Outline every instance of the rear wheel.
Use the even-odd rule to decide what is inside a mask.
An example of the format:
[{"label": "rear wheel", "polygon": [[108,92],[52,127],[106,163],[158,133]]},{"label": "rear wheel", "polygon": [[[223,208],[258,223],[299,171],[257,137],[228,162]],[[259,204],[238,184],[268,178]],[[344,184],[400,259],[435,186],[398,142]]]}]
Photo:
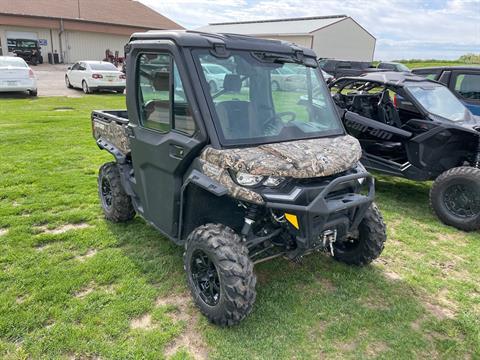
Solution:
[{"label": "rear wheel", "polygon": [[333,244],[334,258],[339,261],[352,265],[364,266],[370,263],[375,259],[379,257],[384,248],[384,244],[386,240],[386,226],[380,213],[376,205],[372,203],[365,213],[363,220],[359,223],[358,231],[347,238],[346,240],[341,242],[337,241]]},{"label": "rear wheel", "polygon": [[92,92],[88,85],[86,81],[84,80],[82,83],[82,89],[85,94],[91,94]]},{"label": "rear wheel", "polygon": [[435,213],[442,222],[449,225],[465,231],[471,231],[480,229],[480,169],[472,167],[458,167],[449,170],[440,175],[435,181],[430,192],[430,204]]},{"label": "rear wheel", "polygon": [[256,279],[253,269],[253,264],[248,255],[248,250],[239,236],[232,229],[220,224],[207,224],[197,228],[188,236],[184,257],[184,261],[188,284],[194,301],[200,310],[212,323],[222,326],[235,325],[245,318],[251,311],[256,295],[255,289]]},{"label": "rear wheel", "polygon": [[279,83],[277,81],[273,81],[271,84],[271,87],[272,91],[279,91],[281,90],[280,87]]},{"label": "rear wheel", "polygon": [[30,96],[35,97],[38,95],[38,90],[36,89],[34,90],[30,90],[29,93]]},{"label": "rear wheel", "polygon": [[120,89],[122,90],[116,90],[117,93],[122,94],[124,93],[124,89]]},{"label": "rear wheel", "polygon": [[98,184],[98,188],[100,200],[106,219],[115,222],[124,222],[132,219],[135,215],[135,211],[130,198],[125,192],[121,183],[120,174],[117,166],[113,161],[105,164],[99,169]]}]

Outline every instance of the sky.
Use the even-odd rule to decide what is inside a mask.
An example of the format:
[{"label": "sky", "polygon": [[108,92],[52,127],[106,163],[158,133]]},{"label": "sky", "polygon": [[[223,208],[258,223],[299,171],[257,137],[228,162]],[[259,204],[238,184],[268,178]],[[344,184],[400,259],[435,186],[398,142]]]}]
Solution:
[{"label": "sky", "polygon": [[195,29],[208,23],[265,19],[318,16],[345,14],[353,18],[377,38],[375,60],[409,59],[456,59],[465,53],[480,53],[480,0],[305,0],[165,0],[138,0],[188,29]]}]

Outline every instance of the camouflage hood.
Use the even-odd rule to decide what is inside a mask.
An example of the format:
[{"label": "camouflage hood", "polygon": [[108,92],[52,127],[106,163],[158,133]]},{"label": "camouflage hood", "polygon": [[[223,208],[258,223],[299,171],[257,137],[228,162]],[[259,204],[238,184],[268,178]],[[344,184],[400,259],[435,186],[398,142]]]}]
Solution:
[{"label": "camouflage hood", "polygon": [[306,178],[328,176],[351,169],[360,159],[362,152],[358,140],[348,135],[335,137],[314,139],[268,144],[247,148],[226,149],[220,150],[208,147],[203,151],[200,157],[203,161],[224,169],[230,169],[255,175],[291,177],[296,178]]}]

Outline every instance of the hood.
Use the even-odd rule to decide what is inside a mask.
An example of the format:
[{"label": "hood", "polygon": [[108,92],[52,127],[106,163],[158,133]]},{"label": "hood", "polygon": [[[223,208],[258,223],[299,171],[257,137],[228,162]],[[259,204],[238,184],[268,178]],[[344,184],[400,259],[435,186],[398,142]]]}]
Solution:
[{"label": "hood", "polygon": [[348,135],[333,137],[268,144],[245,148],[225,149],[221,150],[208,147],[202,152],[200,158],[205,161],[221,168],[244,172],[255,175],[292,177],[297,178],[306,178],[328,176],[345,171],[353,167],[361,159],[362,151],[358,140]]}]

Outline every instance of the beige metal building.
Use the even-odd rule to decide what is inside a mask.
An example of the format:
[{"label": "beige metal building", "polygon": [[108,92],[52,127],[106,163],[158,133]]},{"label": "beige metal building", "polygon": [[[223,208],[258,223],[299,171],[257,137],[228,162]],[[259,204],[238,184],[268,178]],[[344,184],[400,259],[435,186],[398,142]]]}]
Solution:
[{"label": "beige metal building", "polygon": [[367,61],[373,61],[376,38],[352,18],[345,15],[269,20],[239,22],[217,23],[207,25],[198,29],[200,31],[224,33],[235,33],[265,38],[278,39],[293,42],[299,45],[313,49],[319,57],[348,60]]},{"label": "beige metal building", "polygon": [[42,55],[46,61],[48,53],[58,53],[61,60],[66,63],[70,63],[80,60],[103,60],[107,48],[113,52],[117,51],[123,57],[123,48],[132,33],[152,29],[183,29],[180,25],[165,17],[137,1],[127,0],[0,0],[0,54],[7,55],[9,39],[28,39],[39,40],[42,46]]}]

